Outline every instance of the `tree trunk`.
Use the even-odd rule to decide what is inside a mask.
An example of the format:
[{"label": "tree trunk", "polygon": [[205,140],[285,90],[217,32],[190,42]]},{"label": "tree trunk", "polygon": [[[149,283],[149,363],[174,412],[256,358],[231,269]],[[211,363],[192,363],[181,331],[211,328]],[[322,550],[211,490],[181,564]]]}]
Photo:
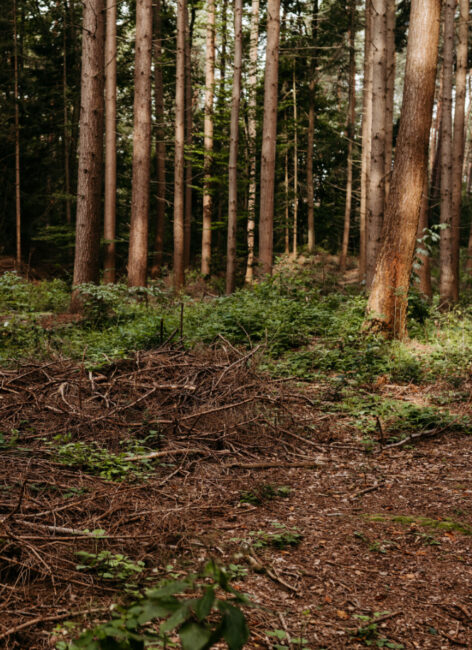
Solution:
[{"label": "tree trunk", "polygon": [[108,283],[114,283],[116,278],[115,260],[116,210],[116,19],[117,13],[116,0],[107,0],[106,13],[105,62],[105,190],[104,223],[105,254],[104,265],[104,281]]},{"label": "tree trunk", "polygon": [[259,260],[262,274],[272,274],[273,245],[274,192],[275,180],[275,166],[277,122],[278,74],[280,21],[280,0],[268,0],[267,11],[267,41],[264,88],[264,111],[261,160],[260,199],[259,248]]},{"label": "tree trunk", "polygon": [[175,132],[174,186],[174,290],[180,290],[184,284],[184,156],[185,134],[185,22],[186,0],[177,0],[177,46],[176,69]]},{"label": "tree trunk", "polygon": [[259,0],[252,0],[252,6],[250,40],[250,66],[248,80],[248,132],[249,166],[248,211],[247,233],[248,253],[245,280],[246,284],[252,284],[254,277],[254,255],[255,233],[256,189],[256,159],[257,113],[257,75],[258,53],[259,9]]},{"label": "tree trunk", "polygon": [[312,27],[312,45],[313,49],[310,55],[309,105],[308,110],[307,145],[306,179],[307,185],[307,216],[308,238],[308,252],[313,254],[315,246],[314,207],[313,165],[314,132],[315,122],[315,98],[316,76],[316,45],[318,25],[318,0],[314,0],[313,6]]},{"label": "tree trunk", "polygon": [[343,237],[341,254],[340,259],[340,271],[345,273],[347,259],[349,239],[352,199],[353,163],[353,146],[355,131],[355,103],[356,99],[355,88],[355,76],[356,72],[355,53],[355,27],[356,5],[355,0],[351,0],[350,5],[350,21],[348,38],[349,42],[349,88],[348,111],[347,137],[348,141],[347,173],[346,196]]},{"label": "tree trunk", "polygon": [[214,91],[215,49],[215,0],[207,0],[207,22],[205,68],[205,94],[204,117],[204,175],[203,198],[202,256],[201,263],[201,272],[203,276],[209,276],[211,265],[211,237],[212,215],[212,204],[211,181],[213,150],[213,113]]},{"label": "tree trunk", "polygon": [[289,218],[289,182],[288,159],[288,150],[286,150],[284,158],[284,180],[285,202],[285,212],[284,235],[284,253],[289,256],[290,250],[290,241]]},{"label": "tree trunk", "polygon": [[367,200],[370,172],[371,146],[372,114],[372,76],[373,72],[372,65],[372,10],[370,1],[366,0],[365,9],[364,63],[362,138],[361,178],[360,221],[359,277],[360,282],[365,281],[366,271],[366,239],[367,217]]},{"label": "tree trunk", "polygon": [[[73,286],[88,282],[98,282],[99,276],[100,227],[103,148],[104,92],[104,7],[103,0],[85,0],[83,12],[81,92],[79,150],[77,194],[76,233]],[[75,292],[72,297],[71,310],[75,311],[81,308],[80,296]]]},{"label": "tree trunk", "polygon": [[452,223],[452,164],[453,160],[452,147],[452,97],[453,75],[454,39],[454,19],[456,4],[456,0],[446,0],[444,8],[444,34],[443,57],[443,82],[441,138],[441,206],[440,223],[446,227],[441,231],[440,248],[440,303],[443,308],[450,307],[454,302],[454,275],[453,252]]},{"label": "tree trunk", "polygon": [[234,5],[234,57],[233,80],[231,110],[230,139],[229,165],[228,210],[227,260],[226,273],[226,294],[233,293],[235,286],[236,254],[237,214],[237,168],[239,133],[239,114],[241,87],[242,45],[242,22],[243,4],[242,0],[235,0]]},{"label": "tree trunk", "polygon": [[163,259],[164,233],[166,202],[166,150],[164,120],[163,70],[161,0],[156,0],[154,8],[154,32],[155,36],[154,49],[154,87],[156,131],[156,228],[154,244],[154,256],[151,271],[151,277],[156,278],[161,270]]},{"label": "tree trunk", "polygon": [[294,65],[293,72],[292,96],[293,102],[294,135],[293,148],[293,168],[294,172],[293,183],[294,198],[293,207],[293,240],[292,255],[295,260],[297,256],[298,219],[298,116],[297,107],[296,84],[295,66]]},{"label": "tree trunk", "polygon": [[189,26],[188,3],[185,13],[185,119],[185,196],[184,219],[184,265],[185,269],[190,266],[191,241],[192,201],[192,151],[193,111],[192,88],[191,65],[192,38],[194,14],[192,9],[192,24]]},{"label": "tree trunk", "polygon": [[457,302],[459,298],[460,266],[460,232],[463,167],[465,143],[465,110],[466,88],[468,45],[468,32],[469,0],[459,0],[460,11],[456,60],[455,114],[454,119],[452,175],[452,218],[451,222],[452,238],[453,290],[453,303]]},{"label": "tree trunk", "polygon": [[22,260],[21,255],[22,251],[21,240],[21,206],[20,163],[20,140],[19,117],[19,96],[18,63],[17,23],[17,13],[16,0],[13,0],[13,36],[14,58],[14,90],[15,112],[15,201],[16,223],[16,268],[20,272]]},{"label": "tree trunk", "polygon": [[414,253],[425,175],[427,171],[427,152],[431,123],[437,65],[441,0],[412,0],[411,6],[403,98],[400,127],[397,143],[395,161],[383,232],[383,240],[367,308],[367,327],[381,332],[388,337],[401,338],[405,335],[409,285]]},{"label": "tree trunk", "polygon": [[386,102],[385,125],[385,203],[387,202],[390,185],[392,162],[393,130],[393,115],[394,103],[395,81],[395,29],[396,15],[395,0],[387,0],[386,28],[387,48],[386,81]]},{"label": "tree trunk", "polygon": [[63,17],[63,109],[64,123],[63,127],[64,133],[64,174],[65,186],[64,186],[66,197],[65,201],[66,211],[66,224],[71,225],[72,221],[71,204],[70,165],[70,142],[69,121],[68,98],[68,77],[67,54],[68,47],[67,32],[67,2],[64,2]]},{"label": "tree trunk", "polygon": [[[430,260],[429,254],[424,254],[420,253],[417,255],[420,265],[417,273],[419,280],[419,290],[426,298],[431,299],[432,295]],[[428,173],[426,172],[424,176],[424,185],[421,202],[420,214],[417,235],[417,239],[422,240],[425,236],[425,230],[427,230],[429,225],[429,218]],[[423,243],[419,243],[419,248],[424,250],[425,248]]]},{"label": "tree trunk", "polygon": [[370,288],[374,274],[379,250],[382,242],[381,237],[385,203],[385,125],[386,103],[386,73],[387,51],[386,26],[387,0],[372,0],[372,9],[373,13],[372,26],[373,70],[371,156],[367,202],[366,280],[367,289]]}]

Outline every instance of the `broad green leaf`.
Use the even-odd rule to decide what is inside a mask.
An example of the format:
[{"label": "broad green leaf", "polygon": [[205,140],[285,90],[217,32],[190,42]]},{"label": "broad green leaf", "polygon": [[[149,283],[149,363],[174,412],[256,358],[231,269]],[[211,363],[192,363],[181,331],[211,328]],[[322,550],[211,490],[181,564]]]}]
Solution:
[{"label": "broad green leaf", "polygon": [[197,618],[201,621],[208,616],[210,612],[215,599],[215,592],[213,587],[207,587],[204,594],[201,598],[196,601],[195,612]]},{"label": "broad green leaf", "polygon": [[183,650],[201,650],[207,646],[211,636],[211,631],[201,624],[194,622],[187,622],[179,629],[179,634],[182,644]]}]

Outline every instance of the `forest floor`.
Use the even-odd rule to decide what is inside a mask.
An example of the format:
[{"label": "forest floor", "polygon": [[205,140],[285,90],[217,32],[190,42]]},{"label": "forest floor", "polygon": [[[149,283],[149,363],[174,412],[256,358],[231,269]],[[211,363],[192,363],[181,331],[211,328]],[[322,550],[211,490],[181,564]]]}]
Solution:
[{"label": "forest floor", "polygon": [[[470,384],[463,385],[461,396],[451,407],[452,420],[422,426],[402,437],[391,438],[384,418],[340,410],[340,391],[330,383],[276,379],[256,369],[257,347],[248,352],[223,343],[218,349],[185,350],[179,346],[143,352],[89,372],[82,363],[62,359],[22,362],[0,371],[2,429],[10,434],[0,437],[0,646],[7,648],[49,648],[110,617],[112,604],[131,598],[164,578],[180,579],[212,558],[229,570],[235,590],[245,592],[258,607],[246,610],[251,633],[249,648],[472,648],[472,439],[456,427],[470,414]],[[427,408],[451,392],[445,384],[391,384],[381,380],[359,389],[382,400],[394,399],[414,408]],[[368,437],[357,427],[359,418],[371,418],[374,432]]]}]

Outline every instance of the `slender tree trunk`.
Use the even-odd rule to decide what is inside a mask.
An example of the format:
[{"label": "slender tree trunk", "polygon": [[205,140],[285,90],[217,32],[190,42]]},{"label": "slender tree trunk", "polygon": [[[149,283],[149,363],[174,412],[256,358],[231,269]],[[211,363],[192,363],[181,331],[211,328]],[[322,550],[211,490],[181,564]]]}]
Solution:
[{"label": "slender tree trunk", "polygon": [[245,280],[246,284],[252,284],[254,277],[254,255],[255,233],[256,191],[256,147],[257,125],[257,76],[259,21],[259,0],[252,0],[251,26],[250,37],[250,66],[248,82],[248,134],[249,156],[249,177],[248,200],[248,214],[247,231],[248,253]]},{"label": "slender tree trunk", "polygon": [[453,161],[452,144],[452,97],[453,75],[454,35],[454,20],[456,4],[456,0],[446,0],[444,7],[444,35],[443,58],[443,78],[441,150],[441,209],[440,222],[446,227],[441,231],[440,248],[440,301],[443,308],[451,306],[454,302],[454,274],[452,224],[452,165]]},{"label": "slender tree trunk", "polygon": [[185,134],[185,22],[186,0],[177,0],[177,43],[176,76],[175,125],[175,148],[174,171],[174,290],[180,290],[184,284],[184,156]]},{"label": "slender tree trunk", "polygon": [[452,174],[452,218],[451,222],[452,238],[452,262],[454,274],[453,281],[453,303],[457,302],[459,298],[460,266],[460,232],[463,167],[465,144],[465,108],[468,47],[468,34],[469,0],[459,0],[460,13],[459,20],[456,72],[455,109],[454,120]]},{"label": "slender tree trunk", "polygon": [[63,15],[63,109],[64,123],[63,127],[64,135],[64,167],[65,191],[66,197],[65,201],[66,211],[66,223],[70,226],[72,222],[71,207],[71,200],[70,196],[71,192],[70,181],[70,143],[68,97],[68,78],[67,55],[68,46],[67,35],[67,2],[64,2]]},{"label": "slender tree trunk", "polygon": [[190,264],[191,242],[192,200],[192,156],[191,151],[192,147],[193,115],[192,83],[191,70],[192,34],[193,30],[193,14],[192,17],[192,26],[189,25],[188,2],[185,14],[185,119],[185,195],[184,218],[184,265],[187,269]]},{"label": "slender tree trunk", "polygon": [[344,225],[342,247],[340,259],[340,269],[342,273],[346,270],[346,266],[349,240],[352,199],[353,165],[353,146],[355,131],[355,103],[356,99],[355,86],[356,63],[355,62],[355,23],[356,5],[355,0],[351,0],[350,5],[349,46],[350,56],[349,71],[349,88],[348,111],[347,137],[348,141],[347,174],[346,197],[344,220]]},{"label": "slender tree trunk", "polygon": [[372,9],[373,13],[372,24],[373,72],[372,110],[371,156],[367,202],[366,280],[367,288],[370,288],[374,274],[379,250],[382,242],[381,237],[385,203],[385,125],[386,103],[386,73],[387,51],[386,26],[387,0],[372,0]]},{"label": "slender tree trunk", "polygon": [[284,253],[289,256],[290,250],[290,241],[289,218],[289,182],[288,159],[288,150],[286,150],[284,160],[284,179],[285,201],[285,213],[284,236]]},{"label": "slender tree trunk", "polygon": [[203,207],[202,249],[201,270],[202,275],[206,276],[210,275],[211,261],[211,245],[212,207],[211,179],[213,152],[213,113],[214,91],[215,47],[215,0],[207,0],[207,23],[205,69],[204,148],[204,174]]},{"label": "slender tree trunk", "polygon": [[267,39],[264,93],[264,110],[261,161],[260,200],[259,245],[259,259],[262,274],[268,274],[272,273],[273,247],[274,192],[275,180],[275,166],[277,122],[278,70],[280,23],[280,0],[268,0],[267,9]]},{"label": "slender tree trunk", "polygon": [[293,245],[292,250],[293,258],[296,259],[297,255],[298,222],[298,118],[296,88],[296,84],[295,65],[293,71],[292,95],[293,103],[294,133],[294,139],[293,143],[294,147],[293,158],[293,168],[294,172],[293,183],[294,198],[293,207]]},{"label": "slender tree trunk", "polygon": [[397,143],[395,161],[383,232],[383,239],[367,309],[368,320],[366,326],[379,331],[389,337],[402,338],[405,334],[409,284],[414,254],[425,175],[427,171],[427,152],[431,123],[437,65],[441,0],[412,0],[411,5],[403,99],[400,127]]},{"label": "slender tree trunk", "polygon": [[235,286],[236,256],[237,212],[237,168],[239,133],[239,116],[241,84],[242,50],[242,22],[243,0],[235,0],[234,5],[234,59],[230,135],[228,213],[227,257],[226,276],[226,294],[233,293]]},{"label": "slender tree trunk", "polygon": [[[76,233],[73,286],[88,282],[97,282],[99,278],[100,226],[102,181],[104,101],[104,0],[85,0],[83,12],[81,94],[79,150],[76,225]],[[71,310],[75,311],[81,308],[80,296],[75,292],[72,297]]]},{"label": "slender tree trunk", "polygon": [[[418,257],[420,264],[417,274],[419,279],[419,290],[426,298],[431,299],[432,295],[430,260],[429,254],[418,253]],[[428,182],[428,173],[426,172],[424,176],[424,185],[423,189],[417,235],[417,239],[422,240],[429,225],[429,211]],[[420,244],[420,249],[424,249],[424,246]]]},{"label": "slender tree trunk", "polygon": [[387,0],[386,27],[387,51],[386,78],[386,102],[385,125],[385,203],[388,199],[392,165],[393,127],[393,119],[395,80],[395,24],[396,20],[395,7],[395,0]]},{"label": "slender tree trunk", "polygon": [[22,251],[21,240],[21,196],[20,173],[20,139],[19,116],[19,94],[18,55],[17,22],[17,13],[16,0],[13,0],[13,36],[14,58],[14,90],[15,112],[15,200],[16,222],[16,267],[19,272],[22,262],[21,255]]},{"label": "slender tree trunk", "polygon": [[309,105],[308,110],[307,145],[306,179],[307,185],[307,215],[308,237],[308,252],[313,254],[315,246],[314,207],[313,163],[314,134],[315,122],[315,98],[316,76],[316,47],[318,24],[318,0],[314,0],[313,6],[312,27],[312,45],[313,49],[310,55]]},{"label": "slender tree trunk", "polygon": [[166,200],[166,148],[164,123],[165,119],[164,112],[162,33],[161,0],[156,0],[154,7],[154,87],[156,131],[156,227],[154,245],[154,256],[151,271],[151,277],[156,278],[161,270],[163,259],[164,235]]},{"label": "slender tree trunk", "polygon": [[364,63],[362,139],[361,174],[360,224],[359,272],[359,282],[364,281],[366,276],[366,239],[367,217],[367,200],[370,172],[371,146],[372,114],[372,39],[371,35],[372,29],[372,12],[370,0],[366,0],[365,9]]},{"label": "slender tree trunk", "polygon": [[137,0],[136,9],[136,31],[134,115],[132,195],[130,235],[128,265],[128,282],[130,286],[146,286],[147,278],[148,231],[149,211],[150,164],[151,148],[151,76],[152,54],[152,0]]},{"label": "slender tree trunk", "polygon": [[115,246],[116,226],[116,19],[117,13],[116,0],[107,0],[106,13],[105,62],[105,191],[104,224],[105,253],[104,268],[104,281],[108,283],[114,283],[116,278]]}]

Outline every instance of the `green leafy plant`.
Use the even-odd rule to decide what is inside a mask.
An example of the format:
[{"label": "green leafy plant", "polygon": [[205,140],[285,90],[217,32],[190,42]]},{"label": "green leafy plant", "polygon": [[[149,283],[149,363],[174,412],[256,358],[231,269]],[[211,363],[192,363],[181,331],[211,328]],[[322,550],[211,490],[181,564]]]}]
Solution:
[{"label": "green leafy plant", "polygon": [[165,581],[155,588],[149,589],[143,597],[128,607],[117,607],[113,619],[86,631],[68,645],[63,642],[57,646],[58,650],[137,650],[149,647],[172,647],[172,636],[177,633],[183,650],[203,650],[212,647],[221,641],[225,642],[230,650],[241,650],[249,637],[249,629],[241,606],[249,605],[249,598],[233,588],[224,569],[211,562],[204,569],[200,574],[189,576],[181,581]]},{"label": "green leafy plant", "polygon": [[76,555],[80,562],[75,568],[80,571],[93,571],[103,579],[113,581],[122,581],[126,582],[129,578],[136,576],[144,570],[144,562],[140,561],[134,562],[128,556],[121,554],[114,554],[107,550],[103,550],[98,553],[92,553],[85,551],[77,551]]},{"label": "green leafy plant", "polygon": [[364,615],[354,615],[354,618],[356,618],[366,623],[351,633],[352,635],[366,646],[374,646],[380,648],[388,648],[396,650],[402,650],[405,646],[382,636],[380,637],[378,623],[375,621],[382,616],[390,614],[388,612],[375,612],[372,617]]},{"label": "green leafy plant", "polygon": [[266,630],[265,634],[269,637],[274,639],[277,641],[272,646],[272,650],[285,650],[289,647],[293,647],[300,648],[300,650],[309,650],[309,648],[305,645],[308,644],[308,639],[301,637],[297,637],[289,636],[285,630],[277,629],[272,630]]}]

